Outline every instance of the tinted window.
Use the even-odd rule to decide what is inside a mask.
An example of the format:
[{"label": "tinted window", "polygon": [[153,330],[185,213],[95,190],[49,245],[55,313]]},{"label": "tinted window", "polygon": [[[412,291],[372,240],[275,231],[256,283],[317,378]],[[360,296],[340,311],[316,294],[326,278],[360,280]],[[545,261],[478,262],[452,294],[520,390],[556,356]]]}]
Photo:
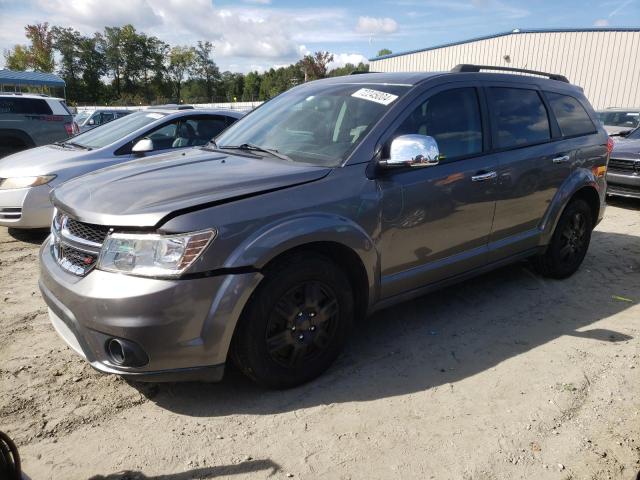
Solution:
[{"label": "tinted window", "polygon": [[405,119],[396,132],[394,136],[409,134],[417,134],[431,136],[437,141],[441,155],[444,160],[482,152],[482,128],[480,111],[477,94],[475,88],[459,88],[445,91],[432,96],[419,106]]},{"label": "tinted window", "polygon": [[491,108],[495,122],[494,128],[497,134],[497,148],[507,148],[544,142],[550,140],[550,131],[547,111],[537,91],[533,90],[495,87],[489,88]]},{"label": "tinted window", "polygon": [[113,113],[102,113],[101,118],[101,124],[107,123],[115,118],[115,114]]},{"label": "tinted window", "polygon": [[563,136],[572,136],[588,134],[595,132],[595,128],[588,114],[578,100],[570,96],[554,93],[546,92],[547,98],[561,130]]},{"label": "tinted window", "polygon": [[45,100],[26,98],[0,98],[0,113],[24,114],[51,115],[53,112]]}]

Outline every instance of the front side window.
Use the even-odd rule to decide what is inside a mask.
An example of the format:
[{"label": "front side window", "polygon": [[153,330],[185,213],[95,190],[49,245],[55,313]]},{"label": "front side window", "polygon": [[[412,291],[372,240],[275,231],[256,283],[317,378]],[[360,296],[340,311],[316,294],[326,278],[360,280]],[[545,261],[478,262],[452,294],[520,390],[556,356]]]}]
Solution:
[{"label": "front side window", "polygon": [[100,120],[100,124],[108,123],[109,122],[113,120],[115,116],[114,113],[102,113]]},{"label": "front side window", "polygon": [[91,130],[76,136],[73,139],[73,143],[85,147],[94,149],[104,147],[111,144],[135,131],[148,125],[164,117],[167,114],[156,112],[138,112],[113,121],[102,127]]},{"label": "front side window", "polygon": [[307,84],[288,91],[268,102],[224,131],[215,141],[220,148],[229,148],[246,144],[275,150],[294,161],[320,166],[337,166],[344,162],[373,126],[396,101],[410,89],[402,85],[320,82],[316,84]]},{"label": "front side window", "polygon": [[417,134],[430,136],[434,138],[438,144],[441,156],[441,162],[479,153],[482,151],[482,129],[481,116],[477,93],[475,88],[459,88],[442,92],[434,95],[421,104],[405,119],[396,131],[393,137],[409,134]]},{"label": "front side window", "polygon": [[548,115],[546,109],[538,92],[534,90],[499,87],[489,87],[489,93],[490,107],[492,111],[495,125],[497,148],[510,148],[546,142],[551,139]]},{"label": "front side window", "polygon": [[548,92],[546,92],[547,98],[558,123],[563,136],[575,136],[595,133],[596,130],[589,116],[584,108],[577,99],[571,96]]}]

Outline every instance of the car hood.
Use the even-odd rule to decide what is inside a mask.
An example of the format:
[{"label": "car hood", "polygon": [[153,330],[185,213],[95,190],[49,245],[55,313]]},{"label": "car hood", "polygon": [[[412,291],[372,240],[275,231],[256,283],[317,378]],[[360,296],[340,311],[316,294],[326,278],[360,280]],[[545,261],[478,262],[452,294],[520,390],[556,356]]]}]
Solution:
[{"label": "car hood", "polygon": [[203,208],[236,198],[255,195],[321,179],[329,173],[332,169],[266,158],[231,154],[201,149],[191,149],[181,154],[171,153],[129,162],[95,172],[70,180],[54,190],[52,197],[53,204],[83,222],[104,225],[130,227],[151,227],[159,225],[164,218],[177,211]]},{"label": "car hood", "polygon": [[76,162],[79,163],[84,160],[89,152],[85,150],[53,145],[48,145],[22,151],[0,159],[0,177],[4,178],[26,176],[36,176],[56,173],[65,168],[72,167]]},{"label": "car hood", "polygon": [[635,160],[640,158],[640,139],[629,139],[621,138],[615,140],[614,144],[614,148],[612,154],[611,153],[612,158],[631,159]]}]

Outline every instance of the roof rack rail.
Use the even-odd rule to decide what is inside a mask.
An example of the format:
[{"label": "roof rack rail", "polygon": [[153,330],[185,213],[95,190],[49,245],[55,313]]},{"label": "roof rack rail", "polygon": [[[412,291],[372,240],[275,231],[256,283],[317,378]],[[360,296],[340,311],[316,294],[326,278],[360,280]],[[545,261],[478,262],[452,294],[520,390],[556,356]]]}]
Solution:
[{"label": "roof rack rail", "polygon": [[552,80],[560,81],[566,83],[570,83],[566,76],[561,75],[532,70],[518,68],[497,66],[465,64],[460,64],[452,68],[450,72],[479,72],[482,70],[489,70],[513,72],[524,73],[546,77]]}]

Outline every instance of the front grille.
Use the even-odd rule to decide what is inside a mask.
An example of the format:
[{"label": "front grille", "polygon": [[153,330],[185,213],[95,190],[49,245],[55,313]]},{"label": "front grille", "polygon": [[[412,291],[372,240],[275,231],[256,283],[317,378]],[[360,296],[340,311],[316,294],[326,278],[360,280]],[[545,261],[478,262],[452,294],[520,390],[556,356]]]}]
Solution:
[{"label": "front grille", "polygon": [[610,158],[608,165],[608,171],[614,172],[627,173],[640,173],[640,161],[618,159]]},{"label": "front grille", "polygon": [[21,217],[21,213],[22,209],[18,207],[0,207],[0,220],[19,220]]},{"label": "front grille", "polygon": [[84,276],[94,268],[97,262],[102,244],[110,231],[109,227],[90,224],[78,221],[61,212],[57,212],[52,223],[52,238],[51,247],[52,253],[58,264],[65,270],[79,276]]},{"label": "front grille", "polygon": [[96,243],[101,244],[103,243],[109,231],[109,227],[83,223],[73,219],[67,218],[66,227],[71,234],[76,237]]},{"label": "front grille", "polygon": [[607,194],[611,194],[636,198],[640,198],[640,187],[635,187],[637,188],[616,184],[608,183],[607,188]]}]

